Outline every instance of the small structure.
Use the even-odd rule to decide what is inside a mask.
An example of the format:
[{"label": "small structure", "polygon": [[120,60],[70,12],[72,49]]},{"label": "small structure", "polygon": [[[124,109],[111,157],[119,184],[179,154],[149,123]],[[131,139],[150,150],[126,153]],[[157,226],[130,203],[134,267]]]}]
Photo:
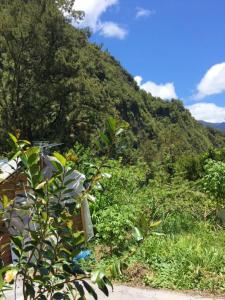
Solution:
[{"label": "small structure", "polygon": [[[15,161],[2,160],[0,163],[0,197],[6,194],[9,199],[15,199],[15,201],[20,201],[22,195],[27,188],[27,179],[25,174],[16,166],[19,164]],[[86,241],[90,240],[94,236],[89,207],[88,200],[82,200],[81,206],[80,213],[74,216],[73,220],[74,226],[74,231],[84,231]],[[0,257],[4,264],[5,265],[12,263],[12,256],[10,242],[10,233],[6,229],[4,222],[0,220]],[[71,190],[74,189],[74,193],[71,194],[71,197],[79,193],[78,181],[84,180],[86,177],[82,174],[74,171],[70,176],[73,176],[74,182],[70,182],[70,186],[67,187]],[[43,163],[43,171],[46,176],[50,178],[53,171],[53,167],[51,163],[51,157],[46,155],[42,157]],[[6,245],[4,244],[8,244],[8,246],[1,247],[1,245]]]},{"label": "small structure", "polygon": [[[1,160],[0,163],[0,197],[1,197],[6,194],[9,199],[16,199],[17,195],[21,194],[23,185],[26,185],[27,179],[26,181],[26,176],[17,169],[17,165],[16,161],[11,161],[13,162],[9,163],[8,160]],[[4,222],[0,220],[0,256],[5,266],[11,263],[12,261],[12,257],[10,243],[10,236],[9,232],[7,232]]]}]

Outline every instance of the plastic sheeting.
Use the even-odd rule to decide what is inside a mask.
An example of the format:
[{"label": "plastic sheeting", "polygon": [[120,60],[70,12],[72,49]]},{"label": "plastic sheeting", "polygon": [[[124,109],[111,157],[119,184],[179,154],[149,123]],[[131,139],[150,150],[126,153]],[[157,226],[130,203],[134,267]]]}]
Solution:
[{"label": "plastic sheeting", "polygon": [[[75,199],[81,195],[81,193],[85,191],[83,184],[86,178],[85,175],[75,170],[72,173],[65,177],[62,184],[69,182],[66,186],[65,188],[71,191],[68,193],[64,193],[62,198],[60,199],[66,203],[72,203]],[[94,234],[92,221],[89,206],[88,200],[84,199],[81,203],[81,214],[83,229],[87,241],[94,237]],[[44,166],[43,172],[45,177],[50,179],[54,172],[54,167],[51,162],[52,160],[56,160],[56,158],[51,156],[45,156],[44,158],[44,162],[45,168]],[[67,199],[70,197],[72,199]],[[66,200],[62,199],[65,198]]]},{"label": "plastic sheeting", "polygon": [[88,200],[87,201],[86,199],[82,201],[81,206],[81,211],[82,221],[84,229],[86,240],[88,241],[94,237],[94,233],[92,221],[90,212]]}]

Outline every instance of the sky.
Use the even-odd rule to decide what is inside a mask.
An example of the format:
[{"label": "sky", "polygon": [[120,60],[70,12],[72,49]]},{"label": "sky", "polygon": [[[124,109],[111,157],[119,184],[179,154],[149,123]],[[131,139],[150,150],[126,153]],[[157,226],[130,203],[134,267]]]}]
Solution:
[{"label": "sky", "polygon": [[140,87],[153,95],[168,100],[175,98],[181,99],[196,119],[211,122],[225,122],[225,0],[76,0],[74,8],[85,12],[85,18],[80,26],[89,26],[93,33],[90,41],[100,44],[112,54],[136,80]]}]

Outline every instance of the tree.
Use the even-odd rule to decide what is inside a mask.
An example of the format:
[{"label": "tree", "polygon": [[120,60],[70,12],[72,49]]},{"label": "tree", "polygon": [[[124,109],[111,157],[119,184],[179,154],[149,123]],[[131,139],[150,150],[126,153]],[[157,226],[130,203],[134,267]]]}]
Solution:
[{"label": "tree", "polygon": [[80,14],[76,13],[71,9],[74,1],[32,0],[33,1],[16,0],[1,2],[0,13],[0,48],[1,52],[0,59],[0,97],[1,119],[1,129],[8,131],[19,129],[25,137],[31,140],[48,138],[49,134],[60,139],[60,135],[63,135],[61,124],[68,124],[66,120],[68,112],[74,109],[69,102],[71,96],[71,92],[75,89],[76,83],[74,80],[77,74],[78,49],[87,43],[87,37],[84,32],[75,30],[70,23],[70,16],[79,18]]}]

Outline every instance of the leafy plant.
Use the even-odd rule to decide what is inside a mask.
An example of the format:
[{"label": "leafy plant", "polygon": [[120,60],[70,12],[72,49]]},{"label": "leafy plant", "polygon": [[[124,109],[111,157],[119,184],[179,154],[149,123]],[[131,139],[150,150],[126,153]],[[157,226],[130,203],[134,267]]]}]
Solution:
[{"label": "leafy plant", "polygon": [[[54,157],[51,162],[52,164],[52,176],[49,178],[44,175],[39,147],[32,147],[28,141],[23,140],[19,140],[10,133],[11,143],[14,148],[10,158],[17,162],[17,170],[25,174],[28,183],[22,185],[23,193],[23,201],[17,201],[17,198],[9,199],[6,194],[1,197],[1,207],[0,211],[1,219],[6,224],[6,231],[10,233],[12,249],[17,258],[15,265],[2,268],[0,274],[1,293],[3,293],[10,283],[22,277],[24,299],[67,299],[71,299],[77,292],[80,296],[80,299],[84,299],[85,290],[97,299],[96,293],[90,284],[86,281],[91,275],[83,270],[73,265],[73,259],[81,250],[85,241],[83,232],[75,232],[73,226],[73,216],[80,204],[90,191],[92,186],[85,190],[82,186],[83,182],[81,178],[76,180],[76,191],[67,188],[72,179],[68,179],[73,172],[77,172],[68,162],[64,156],[59,153],[54,153]],[[99,275],[98,270],[92,274],[94,281],[105,294],[108,294],[107,284],[109,283],[104,274]],[[19,229],[15,226],[19,223],[23,225]],[[92,181],[93,185],[97,180],[96,179]]]},{"label": "leafy plant", "polygon": [[99,216],[98,221],[96,225],[96,229],[98,233],[97,236],[100,242],[109,247],[110,253],[115,252],[120,252],[125,250],[128,246],[130,241],[133,237],[132,232],[134,226],[132,221],[135,219],[134,215],[132,211],[124,208],[121,204],[121,206],[114,205],[109,207],[102,212]]},{"label": "leafy plant", "polygon": [[216,199],[217,205],[217,210],[219,209],[219,205],[224,205],[225,195],[225,163],[220,161],[209,160],[205,167],[205,175],[202,181],[204,189],[207,192]]}]

